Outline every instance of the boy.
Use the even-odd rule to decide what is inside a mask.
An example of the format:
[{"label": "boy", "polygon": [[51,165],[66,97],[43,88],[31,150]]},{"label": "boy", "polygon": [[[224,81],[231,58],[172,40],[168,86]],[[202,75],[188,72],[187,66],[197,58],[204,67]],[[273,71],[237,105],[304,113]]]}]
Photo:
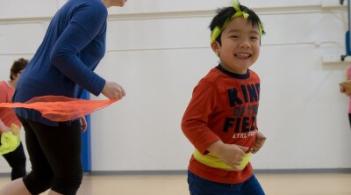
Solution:
[{"label": "boy", "polygon": [[220,64],[209,71],[207,75],[199,81],[193,92],[192,98],[186,110],[182,120],[182,131],[196,148],[190,161],[188,176],[190,195],[263,195],[264,191],[255,177],[250,163],[244,163],[252,153],[256,153],[264,144],[265,138],[263,134],[257,130],[256,119],[259,98],[260,82],[258,75],[248,68],[258,59],[261,37],[264,32],[262,24],[255,12],[248,8],[239,4],[237,0],[233,1],[233,6],[221,9],[213,19],[210,25],[211,32],[211,47],[220,59]]}]

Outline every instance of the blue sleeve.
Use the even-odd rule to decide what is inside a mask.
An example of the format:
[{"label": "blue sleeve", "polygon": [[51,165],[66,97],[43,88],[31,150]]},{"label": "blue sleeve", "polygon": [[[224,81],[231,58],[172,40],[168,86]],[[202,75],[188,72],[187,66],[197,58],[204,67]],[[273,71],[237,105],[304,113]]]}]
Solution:
[{"label": "blue sleeve", "polygon": [[107,15],[107,11],[104,6],[88,5],[78,7],[74,10],[68,23],[64,30],[59,37],[55,44],[50,57],[52,64],[67,77],[82,87],[86,89],[95,95],[99,95],[101,92],[105,84],[105,80],[88,68],[78,56],[79,52],[87,46],[98,34],[106,21]]}]

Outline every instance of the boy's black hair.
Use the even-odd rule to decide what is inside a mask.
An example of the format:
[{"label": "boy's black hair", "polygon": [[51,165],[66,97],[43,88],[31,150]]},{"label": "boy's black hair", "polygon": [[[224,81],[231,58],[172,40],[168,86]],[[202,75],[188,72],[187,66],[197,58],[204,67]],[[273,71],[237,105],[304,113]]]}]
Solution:
[{"label": "boy's black hair", "polygon": [[[230,7],[225,7],[218,10],[217,9],[217,14],[212,20],[209,27],[212,33],[213,29],[218,26],[218,27],[222,28],[225,22],[233,16],[236,12],[236,10],[232,6]],[[259,26],[263,27],[262,23],[258,15],[252,10],[245,6],[241,5],[240,6],[240,10],[249,14],[249,17],[247,19],[249,23],[250,21],[252,25],[255,26],[259,27]],[[221,39],[222,31],[216,39],[216,41],[220,43],[221,45]],[[262,28],[262,34],[264,34],[265,33]],[[224,29],[221,30],[223,31]]]},{"label": "boy's black hair", "polygon": [[28,60],[23,58],[21,58],[15,61],[14,62],[11,68],[10,73],[10,79],[13,80],[14,80],[16,75],[22,71],[24,69],[28,62]]}]

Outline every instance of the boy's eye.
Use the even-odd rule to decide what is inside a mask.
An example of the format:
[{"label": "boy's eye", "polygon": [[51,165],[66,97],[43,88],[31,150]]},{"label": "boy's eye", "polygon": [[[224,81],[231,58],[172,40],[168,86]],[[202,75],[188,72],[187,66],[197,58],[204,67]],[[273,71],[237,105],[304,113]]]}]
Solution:
[{"label": "boy's eye", "polygon": [[257,40],[259,38],[256,36],[251,36],[250,39],[253,40]]}]

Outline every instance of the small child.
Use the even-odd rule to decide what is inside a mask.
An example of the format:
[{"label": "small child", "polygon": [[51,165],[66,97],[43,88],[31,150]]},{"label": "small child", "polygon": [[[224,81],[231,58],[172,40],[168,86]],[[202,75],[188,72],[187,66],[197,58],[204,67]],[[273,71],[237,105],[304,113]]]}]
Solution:
[{"label": "small child", "polygon": [[220,59],[219,65],[211,69],[207,75],[201,79],[195,88],[190,102],[184,114],[182,121],[182,129],[185,135],[196,148],[190,161],[188,175],[189,190],[191,195],[265,195],[264,191],[253,173],[253,169],[248,160],[250,155],[260,150],[266,139],[264,135],[258,131],[256,117],[259,103],[260,83],[258,75],[248,68],[254,64],[259,56],[261,37],[264,33],[263,26],[259,18],[254,11],[242,5],[238,1],[234,0],[232,7],[226,7],[220,10],[210,23],[211,35],[211,45],[212,49]]},{"label": "small child", "polygon": [[347,67],[346,74],[346,80],[340,84],[340,92],[344,93],[346,95],[349,97],[348,112],[348,117],[350,126],[351,128],[351,93],[350,89],[351,81],[351,64]]},{"label": "small child", "polygon": [[[11,167],[11,180],[23,177],[26,173],[26,158],[23,146],[19,138],[19,130],[22,125],[15,113],[13,109],[9,108],[0,108],[0,128],[1,140],[0,153],[5,159]],[[0,103],[12,103],[12,99],[18,79],[20,78],[22,72],[28,64],[28,59],[21,58],[13,62],[10,71],[10,80],[8,81],[4,80],[0,82]]]}]

